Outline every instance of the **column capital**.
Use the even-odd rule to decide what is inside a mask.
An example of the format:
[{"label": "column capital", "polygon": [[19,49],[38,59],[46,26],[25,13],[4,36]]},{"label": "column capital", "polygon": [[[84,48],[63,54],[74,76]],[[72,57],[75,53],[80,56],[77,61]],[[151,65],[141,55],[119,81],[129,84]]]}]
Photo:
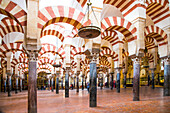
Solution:
[{"label": "column capital", "polygon": [[163,59],[164,65],[170,65],[170,57],[165,58]]},{"label": "column capital", "polygon": [[132,61],[135,63],[133,64],[140,64],[140,57],[135,57],[133,59],[132,57]]},{"label": "column capital", "polygon": [[118,72],[116,73],[120,73],[120,72],[122,68],[123,67],[117,67],[114,69]]},{"label": "column capital", "polygon": [[38,59],[38,51],[31,51],[28,53],[29,61],[37,61]]}]

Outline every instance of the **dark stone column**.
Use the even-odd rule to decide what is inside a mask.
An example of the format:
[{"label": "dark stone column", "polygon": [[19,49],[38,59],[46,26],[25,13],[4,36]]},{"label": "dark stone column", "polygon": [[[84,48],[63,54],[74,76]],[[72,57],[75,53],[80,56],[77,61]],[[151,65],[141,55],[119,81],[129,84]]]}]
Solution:
[{"label": "dark stone column", "polygon": [[133,101],[139,101],[139,85],[140,73],[140,69],[139,58],[135,58],[133,62]]},{"label": "dark stone column", "polygon": [[85,79],[85,88],[87,88],[86,77]]},{"label": "dark stone column", "polygon": [[6,79],[4,79],[4,93],[6,93]]},{"label": "dark stone column", "polygon": [[160,85],[160,78],[159,73],[157,73],[158,75],[158,85]]},{"label": "dark stone column", "polygon": [[113,89],[113,73],[114,75],[113,71],[111,74],[110,72],[111,77],[110,86],[112,91]]},{"label": "dark stone column", "polygon": [[37,73],[36,75],[37,71],[37,64],[36,60],[34,60],[30,58],[29,65],[29,71],[28,75],[29,73],[28,80],[28,113],[37,113]]},{"label": "dark stone column", "polygon": [[22,78],[20,78],[20,93],[22,90]]},{"label": "dark stone column", "polygon": [[116,87],[117,85],[116,89],[117,87],[117,93],[120,93],[120,68],[117,68],[117,80]]},{"label": "dark stone column", "polygon": [[77,76],[77,82],[76,80],[77,84],[77,92],[79,92],[79,76]]},{"label": "dark stone column", "polygon": [[84,90],[84,80],[83,77],[85,76],[82,76],[82,90]]},{"label": "dark stone column", "polygon": [[91,62],[90,65],[90,107],[96,107],[97,105],[97,85],[96,87],[97,83],[97,74],[96,63],[95,62]]},{"label": "dark stone column", "polygon": [[148,86],[150,86],[150,75],[148,73]]},{"label": "dark stone column", "polygon": [[75,88],[75,77],[72,79],[74,79],[73,88]]},{"label": "dark stone column", "polygon": [[154,72],[155,68],[153,68],[152,70],[151,68],[152,80],[152,89],[156,88],[155,87],[154,78]]},{"label": "dark stone column", "polygon": [[8,83],[8,97],[12,96],[11,95],[11,76],[12,74],[8,72],[7,71]]},{"label": "dark stone column", "polygon": [[53,92],[54,91],[53,86],[53,81],[54,83],[53,78],[54,78],[52,74],[51,83],[51,91]]},{"label": "dark stone column", "polygon": [[166,96],[170,96],[170,58],[166,58],[164,61],[164,88],[163,95]]},{"label": "dark stone column", "polygon": [[107,86],[105,87],[109,88],[109,75],[107,75]]},{"label": "dark stone column", "polygon": [[63,84],[63,78],[61,78],[61,89],[64,89]]},{"label": "dark stone column", "polygon": [[16,76],[16,83],[15,92],[17,95],[18,91],[18,76]]},{"label": "dark stone column", "polygon": [[68,70],[66,66],[66,68],[65,81],[65,97],[69,97],[69,68]]},{"label": "dark stone column", "polygon": [[56,77],[56,94],[60,93],[59,92],[59,79],[60,78]]},{"label": "dark stone column", "polygon": [[124,74],[124,88],[126,88],[126,80],[127,72],[122,73]]}]

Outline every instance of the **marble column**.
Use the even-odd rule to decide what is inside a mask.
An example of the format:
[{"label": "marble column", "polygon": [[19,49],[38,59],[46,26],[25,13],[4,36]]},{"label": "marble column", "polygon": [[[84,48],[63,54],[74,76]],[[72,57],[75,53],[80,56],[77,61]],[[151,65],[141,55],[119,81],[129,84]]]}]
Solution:
[{"label": "marble column", "polygon": [[110,85],[112,91],[113,89],[113,73],[110,73],[111,78]]},{"label": "marble column", "polygon": [[86,77],[85,79],[85,88],[87,88]]},{"label": "marble column", "polygon": [[84,90],[84,76],[82,76],[82,90]]},{"label": "marble column", "polygon": [[75,77],[73,77],[74,81],[73,86],[74,89],[75,87]]},{"label": "marble column", "polygon": [[7,72],[8,82],[8,97],[12,96],[11,95],[11,78],[12,74],[9,72]]},{"label": "marble column", "polygon": [[63,76],[61,79],[61,89],[64,89],[63,84]]},{"label": "marble column", "polygon": [[90,65],[90,107],[96,107],[97,105],[97,72],[96,63],[95,62],[91,62]]},{"label": "marble column", "polygon": [[164,88],[163,95],[166,96],[170,96],[170,58],[166,58],[164,61]]},{"label": "marble column", "polygon": [[107,86],[105,87],[109,88],[109,75],[107,75]]},{"label": "marble column", "polygon": [[20,78],[20,92],[22,92],[22,78]]},{"label": "marble column", "polygon": [[77,82],[76,80],[77,84],[77,88],[76,92],[79,92],[79,76],[77,76]]},{"label": "marble column", "polygon": [[48,78],[48,89],[50,92],[50,78]]},{"label": "marble column", "polygon": [[65,96],[66,98],[69,97],[69,67],[68,70],[66,66],[65,80]]},{"label": "marble column", "polygon": [[52,93],[54,90],[53,85],[53,81],[54,83],[53,78],[54,78],[52,74],[51,83],[51,89]]},{"label": "marble column", "polygon": [[16,77],[16,83],[15,92],[17,95],[18,91],[18,76],[16,75],[15,79]]},{"label": "marble column", "polygon": [[140,63],[139,58],[135,58],[134,60],[133,58],[133,101],[139,101],[139,88],[140,74]]},{"label": "marble column", "polygon": [[155,68],[151,68],[153,69],[149,69],[151,70],[152,78],[152,89],[156,88],[155,87],[154,78],[154,74]]},{"label": "marble column", "polygon": [[123,84],[125,89],[126,87],[126,80],[127,72],[125,72],[123,73],[124,77],[124,83]]},{"label": "marble column", "polygon": [[116,87],[117,85],[116,89],[117,87],[117,93],[120,93],[120,72],[121,68],[116,68],[117,72],[117,80]]},{"label": "marble column", "polygon": [[6,93],[6,79],[4,79],[4,93]]},{"label": "marble column", "polygon": [[37,55],[34,55],[38,53],[30,52],[29,65],[29,69],[28,76],[29,74],[28,79],[28,113],[37,113],[37,60],[35,56]]},{"label": "marble column", "polygon": [[159,74],[161,73],[157,73],[158,75],[158,85],[160,85],[160,78]]},{"label": "marble column", "polygon": [[56,94],[59,94],[59,77],[57,75],[56,80]]}]

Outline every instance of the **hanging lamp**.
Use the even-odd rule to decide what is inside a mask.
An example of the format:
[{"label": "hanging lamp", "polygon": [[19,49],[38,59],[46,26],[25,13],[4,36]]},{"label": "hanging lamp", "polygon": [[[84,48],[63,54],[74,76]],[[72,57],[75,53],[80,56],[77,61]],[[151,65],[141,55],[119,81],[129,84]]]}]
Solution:
[{"label": "hanging lamp", "polygon": [[[79,37],[86,39],[90,39],[95,38],[99,36],[101,32],[101,29],[100,28],[96,26],[92,26],[92,22],[90,26],[86,26],[82,27],[78,30],[78,33]],[[90,0],[89,1],[87,4],[87,10],[88,12],[87,17],[87,21],[89,21],[89,10],[90,6],[96,19],[97,21],[97,19],[93,10],[92,5],[91,7],[92,3],[91,4]]]}]

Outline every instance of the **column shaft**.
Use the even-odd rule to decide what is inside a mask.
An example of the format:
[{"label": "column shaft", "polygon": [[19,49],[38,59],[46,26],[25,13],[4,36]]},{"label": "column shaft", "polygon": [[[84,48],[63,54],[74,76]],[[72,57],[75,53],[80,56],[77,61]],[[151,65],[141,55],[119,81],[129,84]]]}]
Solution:
[{"label": "column shaft", "polygon": [[53,76],[51,79],[51,91],[53,92],[54,91],[53,88]]},{"label": "column shaft", "polygon": [[59,79],[60,78],[56,77],[56,94],[60,93],[59,92]]},{"label": "column shaft", "polygon": [[61,89],[64,89],[63,84],[63,77],[61,80]]},{"label": "column shaft", "polygon": [[163,92],[164,96],[170,96],[170,65],[165,65],[164,68],[164,91]]},{"label": "column shaft", "polygon": [[84,90],[84,80],[82,76],[82,90]]},{"label": "column shaft", "polygon": [[117,88],[116,86],[117,90],[117,93],[120,93],[120,72],[118,72],[117,75],[117,86],[116,84]]},{"label": "column shaft", "polygon": [[136,63],[134,60],[133,69],[133,101],[139,101],[139,86],[140,72],[140,65],[138,61]]},{"label": "column shaft", "polygon": [[6,94],[6,80],[4,80],[4,91]]},{"label": "column shaft", "polygon": [[113,74],[111,74],[111,81],[110,82],[111,90],[113,90]]},{"label": "column shaft", "polygon": [[69,75],[68,70],[66,70],[65,79],[65,97],[69,97]]},{"label": "column shaft", "polygon": [[90,107],[96,107],[97,105],[97,74],[96,63],[92,62],[91,64],[90,62]]},{"label": "column shaft", "polygon": [[127,73],[124,73],[124,88],[126,88],[126,79]]},{"label": "column shaft", "polygon": [[11,95],[11,74],[7,74],[8,78],[8,97],[12,96]]},{"label": "column shaft", "polygon": [[152,72],[152,89],[156,88],[155,87],[154,78],[154,72]]},{"label": "column shaft", "polygon": [[75,76],[74,79],[73,88],[75,88]]},{"label": "column shaft", "polygon": [[37,77],[36,72],[37,74],[37,68],[36,70],[37,66],[36,67],[37,63],[36,61],[30,61],[29,64],[29,69],[28,84],[28,113],[37,113]]},{"label": "column shaft", "polygon": [[22,90],[22,79],[20,77],[20,93]]},{"label": "column shaft", "polygon": [[77,92],[79,92],[79,77],[77,75]]},{"label": "column shaft", "polygon": [[16,77],[16,84],[15,93],[18,93],[18,77]]}]

